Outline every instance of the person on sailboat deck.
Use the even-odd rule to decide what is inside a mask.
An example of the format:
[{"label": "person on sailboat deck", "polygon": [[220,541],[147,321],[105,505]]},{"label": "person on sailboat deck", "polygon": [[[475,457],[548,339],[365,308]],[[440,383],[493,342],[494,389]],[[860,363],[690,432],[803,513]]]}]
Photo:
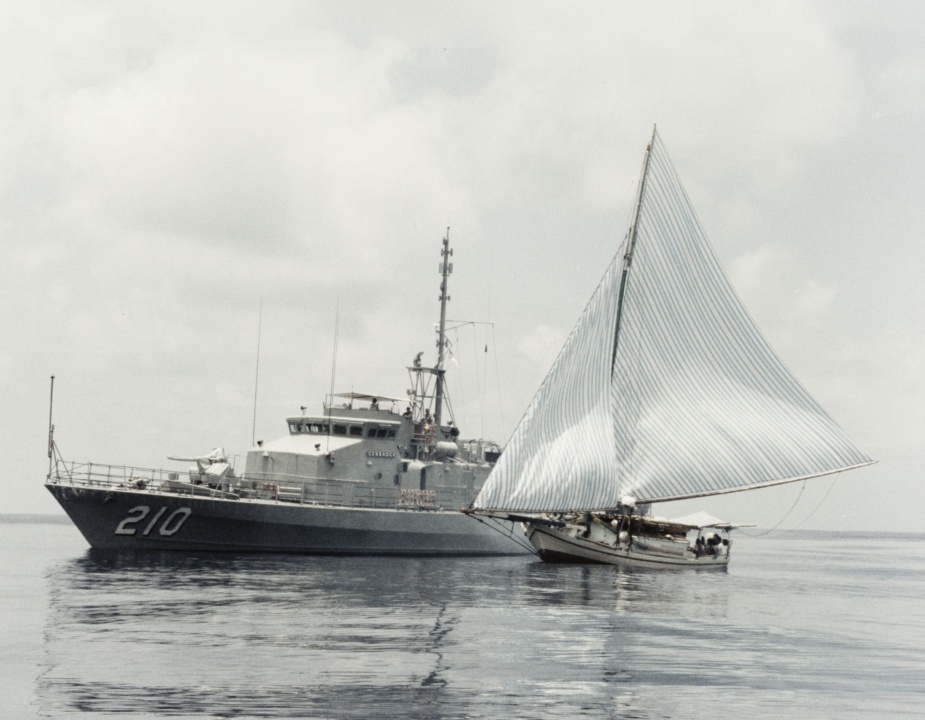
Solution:
[{"label": "person on sailboat deck", "polygon": [[373,410],[378,410],[379,408],[379,403],[377,398],[373,398],[371,402],[370,409]]},{"label": "person on sailboat deck", "polygon": [[699,536],[696,538],[694,551],[697,558],[699,558],[704,555],[716,555],[715,550],[703,536]]},{"label": "person on sailboat deck", "polygon": [[410,405],[409,404],[403,414],[404,418],[411,418],[412,416],[412,409]]},{"label": "person on sailboat deck", "polygon": [[718,556],[722,554],[720,545],[724,545],[728,546],[728,540],[722,540],[718,534],[714,533],[710,533],[705,536],[698,536],[696,543],[695,554],[698,558],[702,555]]}]

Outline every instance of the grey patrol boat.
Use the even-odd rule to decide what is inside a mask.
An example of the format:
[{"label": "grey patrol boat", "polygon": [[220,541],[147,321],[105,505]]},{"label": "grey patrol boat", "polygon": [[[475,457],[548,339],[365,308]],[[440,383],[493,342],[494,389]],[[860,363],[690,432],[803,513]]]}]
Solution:
[{"label": "grey patrol boat", "polygon": [[351,392],[328,396],[320,415],[300,414],[287,418],[288,436],[258,444],[247,452],[244,472],[239,474],[221,447],[202,457],[168,459],[196,463],[183,471],[64,461],[56,449],[50,408],[48,449],[49,467],[46,486],[93,548],[106,549],[301,553],[351,555],[482,556],[526,553],[522,528],[506,520],[476,521],[459,511],[472,502],[501,453],[496,442],[462,438],[452,418],[444,381],[447,280],[452,268],[448,231],[442,247],[440,310],[437,362],[434,367],[422,366],[420,352],[408,369],[412,386],[406,399]]}]

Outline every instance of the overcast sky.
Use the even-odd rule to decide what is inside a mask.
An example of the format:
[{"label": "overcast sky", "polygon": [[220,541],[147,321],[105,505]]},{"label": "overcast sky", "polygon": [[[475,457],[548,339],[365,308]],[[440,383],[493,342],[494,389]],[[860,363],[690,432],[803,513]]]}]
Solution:
[{"label": "overcast sky", "polygon": [[454,330],[450,388],[462,434],[506,441],[624,235],[646,142],[655,123],[730,278],[774,348],[811,392],[877,465],[831,479],[681,505],[744,522],[807,528],[917,530],[925,499],[925,290],[925,138],[925,5],[915,2],[78,2],[9,1],[0,4],[0,432],[0,512],[60,512],[45,489],[49,376],[55,373],[55,436],[66,459],[163,468],[168,454],[197,454],[218,446],[242,457],[251,443],[261,301],[257,439],[285,435],[285,417],[304,405],[317,412],[330,385],[338,302],[337,389],[403,396],[409,385],[405,368],[419,350],[433,363],[440,241],[449,225],[455,270],[450,282],[450,318],[481,323]]}]

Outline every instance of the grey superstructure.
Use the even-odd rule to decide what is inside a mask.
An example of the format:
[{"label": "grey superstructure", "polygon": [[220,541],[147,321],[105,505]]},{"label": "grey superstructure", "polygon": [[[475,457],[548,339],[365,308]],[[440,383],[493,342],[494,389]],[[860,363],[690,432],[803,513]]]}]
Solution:
[{"label": "grey superstructure", "polygon": [[492,441],[462,438],[448,411],[444,389],[445,323],[450,250],[448,236],[443,241],[441,266],[441,309],[436,366],[422,366],[419,354],[408,369],[412,387],[406,399],[351,392],[328,396],[319,415],[301,413],[287,418],[288,435],[250,448],[241,474],[232,466],[221,447],[199,458],[171,458],[195,463],[184,472],[64,461],[57,454],[50,420],[48,488],[93,548],[405,555],[497,555],[525,553],[521,526],[493,519],[478,521],[458,511],[472,503],[502,449]]}]

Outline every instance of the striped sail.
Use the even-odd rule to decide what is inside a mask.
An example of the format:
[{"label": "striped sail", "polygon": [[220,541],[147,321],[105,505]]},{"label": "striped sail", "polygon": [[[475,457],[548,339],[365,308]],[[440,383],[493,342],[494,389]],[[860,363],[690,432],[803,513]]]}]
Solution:
[{"label": "striped sail", "polygon": [[614,508],[624,494],[646,502],[719,494],[795,481],[871,463],[782,364],[752,321],[718,263],[658,136],[654,133],[635,219],[635,241],[627,270],[618,334],[615,338],[623,255],[615,258],[475,502],[475,509],[537,512]]}]

